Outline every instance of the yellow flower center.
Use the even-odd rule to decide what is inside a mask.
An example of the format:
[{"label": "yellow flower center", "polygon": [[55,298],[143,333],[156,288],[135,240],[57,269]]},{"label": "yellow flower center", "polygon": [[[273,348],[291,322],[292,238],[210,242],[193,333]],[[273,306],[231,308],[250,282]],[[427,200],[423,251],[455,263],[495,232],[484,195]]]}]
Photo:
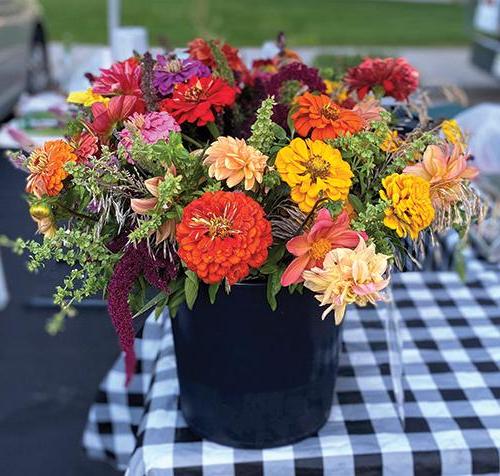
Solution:
[{"label": "yellow flower center", "polygon": [[198,102],[203,91],[203,90],[199,85],[195,85],[187,90],[184,95],[184,96],[187,101],[194,102]]},{"label": "yellow flower center", "polygon": [[337,108],[330,104],[326,104],[321,110],[321,115],[324,117],[328,120],[334,120],[338,119],[339,116]]},{"label": "yellow flower center", "polygon": [[171,73],[176,73],[182,70],[182,62],[178,59],[171,59],[162,69],[165,71]]},{"label": "yellow flower center", "polygon": [[223,239],[231,235],[238,233],[238,230],[232,229],[232,222],[229,218],[222,216],[213,216],[209,218],[196,217],[192,219],[192,222],[198,225],[202,225],[206,227],[207,232],[211,239],[214,239],[218,237]]},{"label": "yellow flower center", "polygon": [[322,157],[318,155],[313,155],[310,160],[306,165],[307,170],[313,180],[320,178],[325,179],[328,175],[330,168],[330,163]]},{"label": "yellow flower center", "polygon": [[47,153],[44,151],[39,149],[35,149],[32,153],[28,166],[30,172],[38,174],[42,173],[45,169],[48,163],[49,158]]},{"label": "yellow flower center", "polygon": [[328,252],[332,249],[330,241],[325,238],[322,238],[312,244],[310,254],[315,260],[319,260],[323,259]]}]

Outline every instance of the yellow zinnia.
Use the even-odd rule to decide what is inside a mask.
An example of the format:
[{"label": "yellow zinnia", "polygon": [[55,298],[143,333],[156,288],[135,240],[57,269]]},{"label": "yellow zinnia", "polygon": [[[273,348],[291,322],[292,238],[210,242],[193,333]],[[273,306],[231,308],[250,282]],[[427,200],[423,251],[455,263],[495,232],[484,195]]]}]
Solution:
[{"label": "yellow zinnia", "polygon": [[291,197],[298,205],[300,210],[307,213],[311,211],[318,199],[326,197],[332,200],[346,200],[352,183],[351,179],[353,175],[349,164],[342,159],[340,151],[320,140],[313,141],[309,139],[296,138],[278,152],[275,165],[281,177],[291,188]]},{"label": "yellow zinnia", "polygon": [[409,234],[412,239],[416,239],[420,231],[424,229],[430,225],[434,217],[435,212],[430,197],[430,185],[428,181],[420,177],[404,174],[393,174],[383,179],[382,182],[384,189],[379,192],[382,199],[389,202],[389,206],[385,209],[384,225],[389,228],[395,230],[399,237],[405,237]]},{"label": "yellow zinnia", "polygon": [[449,120],[444,120],[441,124],[441,128],[443,133],[448,141],[453,144],[462,144],[464,141],[464,135],[461,129],[456,120],[453,119]]},{"label": "yellow zinnia", "polygon": [[66,100],[67,102],[76,104],[80,104],[86,107],[90,107],[93,103],[100,102],[106,104],[109,102],[110,98],[106,98],[100,95],[93,92],[91,87],[84,91],[77,91],[71,92],[68,96]]}]

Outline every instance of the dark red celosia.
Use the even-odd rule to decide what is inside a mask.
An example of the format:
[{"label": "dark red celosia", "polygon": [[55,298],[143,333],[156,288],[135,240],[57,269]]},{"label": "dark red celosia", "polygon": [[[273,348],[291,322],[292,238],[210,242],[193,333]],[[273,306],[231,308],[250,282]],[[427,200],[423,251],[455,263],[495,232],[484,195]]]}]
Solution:
[{"label": "dark red celosia", "polygon": [[321,78],[317,69],[309,67],[302,63],[296,61],[281,67],[278,72],[270,77],[267,81],[263,81],[268,96],[274,95],[278,102],[274,108],[273,121],[287,130],[288,126],[287,121],[290,108],[290,104],[283,103],[281,96],[285,83],[289,81],[297,81],[302,85],[303,89],[312,92],[324,92],[326,88],[324,82]]},{"label": "dark red celosia", "polygon": [[268,95],[274,95],[279,100],[283,85],[288,81],[297,81],[310,92],[324,92],[326,88],[324,82],[320,77],[318,69],[309,67],[302,63],[295,61],[280,68],[276,74],[272,75],[267,84],[266,87]]},{"label": "dark red celosia", "polygon": [[[135,334],[133,324],[133,317],[128,302],[129,296],[136,281],[140,276],[144,276],[150,285],[162,291],[167,291],[169,282],[177,275],[178,265],[171,253],[172,258],[156,257],[152,256],[145,241],[135,247],[130,245],[126,249],[122,257],[115,266],[108,285],[108,310],[114,327],[119,338],[120,346],[124,353],[126,376],[126,385],[131,381],[136,365],[136,357],[134,349],[134,342]],[[119,250],[126,239],[122,237],[109,245],[110,250],[115,251]]]},{"label": "dark red celosia", "polygon": [[372,91],[376,88],[382,88],[385,96],[390,96],[400,101],[404,101],[418,88],[419,82],[419,72],[409,64],[405,58],[367,58],[359,65],[348,70],[345,77],[345,81],[351,91],[357,91],[358,97],[362,100],[368,92]]}]

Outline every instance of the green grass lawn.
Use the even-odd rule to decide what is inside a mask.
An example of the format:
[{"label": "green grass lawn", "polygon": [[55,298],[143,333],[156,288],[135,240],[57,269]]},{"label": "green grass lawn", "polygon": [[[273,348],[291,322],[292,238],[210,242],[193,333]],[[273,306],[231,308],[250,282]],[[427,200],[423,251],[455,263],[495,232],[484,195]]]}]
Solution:
[{"label": "green grass lawn", "polygon": [[[151,44],[157,44],[160,37],[166,37],[172,45],[179,46],[195,36],[219,36],[239,46],[261,45],[264,40],[274,38],[278,30],[286,31],[289,45],[454,45],[467,43],[469,26],[466,19],[471,16],[466,6],[456,4],[450,5],[399,3],[387,1],[336,0],[123,0],[123,23],[129,25],[142,25],[148,28]],[[40,0],[45,9],[46,18],[51,39],[90,43],[106,43],[106,0]]]}]

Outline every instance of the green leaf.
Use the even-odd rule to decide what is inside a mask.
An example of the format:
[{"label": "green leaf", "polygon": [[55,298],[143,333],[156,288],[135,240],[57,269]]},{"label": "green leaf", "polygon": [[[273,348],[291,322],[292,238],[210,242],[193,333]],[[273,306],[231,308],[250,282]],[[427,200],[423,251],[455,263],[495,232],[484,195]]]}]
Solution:
[{"label": "green leaf", "polygon": [[178,309],[181,304],[185,302],[185,295],[184,290],[179,290],[174,294],[169,297],[168,303],[168,307],[171,318],[175,318],[177,314]]},{"label": "green leaf", "polygon": [[268,276],[266,292],[268,302],[272,310],[275,311],[277,308],[277,301],[276,297],[281,288],[280,278],[281,280],[282,269]]},{"label": "green leaf", "polygon": [[157,319],[160,317],[164,310],[166,306],[167,302],[167,298],[166,298],[162,300],[161,300],[159,304],[157,305],[155,309],[154,314],[155,319]]},{"label": "green leaf", "polygon": [[166,298],[166,294],[164,292],[160,292],[138,310],[133,317],[134,318],[135,318],[152,308],[161,302],[161,300]]},{"label": "green leaf", "polygon": [[285,250],[285,246],[282,244],[272,247],[271,249],[268,256],[267,263],[270,263],[275,264],[284,256]]},{"label": "green leaf", "polygon": [[356,211],[356,212],[361,213],[365,211],[365,207],[361,201],[358,197],[352,194],[349,194],[349,201]]},{"label": "green leaf", "polygon": [[260,273],[265,274],[272,274],[277,272],[278,270],[278,268],[276,264],[270,263],[266,263],[260,268],[259,269]]},{"label": "green leaf", "polygon": [[219,283],[213,284],[212,284],[209,286],[208,291],[210,302],[212,304],[214,304],[216,299],[216,296],[220,286],[220,281]]},{"label": "green leaf", "polygon": [[199,281],[197,275],[193,271],[187,270],[186,275],[185,285],[184,287],[186,299],[186,303],[189,309],[192,310],[198,294],[199,285]]}]

